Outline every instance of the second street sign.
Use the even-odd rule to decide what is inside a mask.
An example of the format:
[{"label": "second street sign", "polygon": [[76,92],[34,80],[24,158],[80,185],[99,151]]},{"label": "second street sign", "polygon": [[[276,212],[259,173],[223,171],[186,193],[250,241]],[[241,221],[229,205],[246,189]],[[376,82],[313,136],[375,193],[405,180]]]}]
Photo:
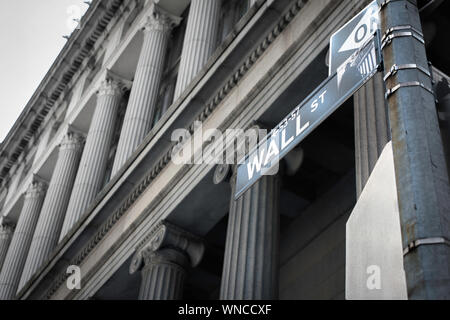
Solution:
[{"label": "second street sign", "polygon": [[333,75],[328,78],[301,103],[262,141],[258,145],[241,163],[237,169],[236,191],[235,198],[239,197],[257,181],[261,176],[271,174],[271,170],[288,152],[292,150],[364,84],[376,73],[381,62],[379,36],[375,35],[365,45],[351,55],[337,70]]},{"label": "second street sign", "polygon": [[365,43],[369,40],[379,27],[379,9],[377,1],[374,1],[370,4],[331,36],[330,41],[329,76],[336,72],[337,68],[343,64],[347,59]]}]

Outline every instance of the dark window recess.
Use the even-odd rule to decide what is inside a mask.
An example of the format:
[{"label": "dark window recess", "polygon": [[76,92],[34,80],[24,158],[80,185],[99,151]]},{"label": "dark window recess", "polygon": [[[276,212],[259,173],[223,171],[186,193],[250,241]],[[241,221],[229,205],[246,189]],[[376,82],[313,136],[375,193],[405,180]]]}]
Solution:
[{"label": "dark window recess", "polygon": [[88,67],[90,70],[89,74],[84,84],[83,90],[81,96],[82,96],[89,87],[95,78],[102,69],[103,62],[104,60],[105,54],[102,54],[101,56],[97,58],[96,56],[92,57],[89,61],[88,63]]},{"label": "dark window recess", "polygon": [[188,17],[189,9],[188,7],[182,15],[182,21],[179,26],[175,28],[172,32],[167,51],[164,70],[160,87],[158,101],[153,116],[152,126],[153,128],[173,103],[175,88],[178,74],[179,66]]},{"label": "dark window recess", "polygon": [[128,103],[130,91],[124,93],[119,109],[117,116],[114,136],[111,145],[106,169],[104,177],[103,185],[101,189],[110,181],[111,177],[112,169],[117,149],[124,120],[126,109]]},{"label": "dark window recess", "polygon": [[222,14],[219,23],[219,34],[218,41],[217,45],[220,45],[233,29],[236,24],[242,17],[246,13],[249,8],[249,1],[235,0],[225,0],[222,4]]},{"label": "dark window recess", "polygon": [[63,123],[67,112],[67,103],[66,106],[65,110],[58,118],[54,123],[51,129],[51,132],[47,141],[47,146],[50,144]]},{"label": "dark window recess", "polygon": [[144,3],[144,1],[137,1],[137,5],[129,15],[124,23],[120,39],[121,41],[127,33],[130,29],[130,28],[137,17],[142,10]]}]

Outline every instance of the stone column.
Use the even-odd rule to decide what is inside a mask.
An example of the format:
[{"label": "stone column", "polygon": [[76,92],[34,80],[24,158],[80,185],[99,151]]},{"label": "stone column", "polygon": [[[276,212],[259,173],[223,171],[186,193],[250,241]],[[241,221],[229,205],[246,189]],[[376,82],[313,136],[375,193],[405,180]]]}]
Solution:
[{"label": "stone column", "polygon": [[234,198],[236,177],[236,172],[231,179],[232,193],[228,222],[223,271],[220,295],[221,300],[269,300],[278,298],[278,277],[279,265],[278,261],[279,243],[279,200],[280,186],[279,175],[271,176],[264,176],[235,202]]},{"label": "stone column", "polygon": [[144,28],[144,39],[127,108],[119,141],[116,155],[111,175],[115,175],[141,143],[151,128],[154,112],[157,102],[167,49],[168,42],[172,28],[180,23],[181,18],[176,17],[164,11],[157,6],[153,4],[152,14],[149,16]]},{"label": "stone column", "polygon": [[185,277],[187,272],[190,267],[196,267],[200,262],[203,256],[204,250],[204,246],[201,240],[193,235],[166,222],[163,222],[150,233],[149,240],[137,250],[130,267],[130,273],[133,274],[137,271],[141,270],[142,279],[139,296],[139,300],[178,300],[182,298]]},{"label": "stone column", "polygon": [[76,133],[67,133],[59,148],[59,155],[56,164],[38,221],[19,286],[19,289],[23,287],[36,271],[49,256],[57,245],[62,226],[76,175],[82,151],[83,137]]},{"label": "stone column", "polygon": [[112,80],[105,80],[102,84],[97,97],[97,104],[87,137],[86,142],[74,184],[67,211],[64,221],[60,237],[60,241],[66,236],[69,231],[78,221],[95,198],[102,186],[111,145],[114,133],[118,110],[121,100],[122,93],[121,88],[121,84]]},{"label": "stone column", "polygon": [[181,57],[177,82],[174,96],[175,100],[180,96],[193,79],[204,66],[215,49],[217,40],[218,30],[218,25],[220,18],[221,0],[192,0],[191,3]]},{"label": "stone column", "polygon": [[25,195],[23,207],[18,220],[17,225],[10,244],[3,266],[0,276],[0,300],[6,300],[14,299],[17,291],[22,272],[32,239],[35,228],[44,199],[46,188],[45,182],[35,181],[30,186]]},{"label": "stone column", "polygon": [[10,224],[6,222],[2,218],[0,221],[0,273],[5,260],[8,249],[13,235],[14,228],[15,227]]},{"label": "stone column", "polygon": [[387,106],[384,95],[385,92],[383,79],[381,73],[377,73],[368,83],[355,93],[354,98],[355,132],[355,154],[357,197],[359,197],[386,144],[390,141],[390,133]]}]

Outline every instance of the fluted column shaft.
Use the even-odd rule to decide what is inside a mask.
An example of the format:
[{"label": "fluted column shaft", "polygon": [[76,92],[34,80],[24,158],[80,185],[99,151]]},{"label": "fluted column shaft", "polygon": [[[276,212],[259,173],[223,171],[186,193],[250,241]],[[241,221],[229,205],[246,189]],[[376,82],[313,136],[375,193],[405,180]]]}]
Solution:
[{"label": "fluted column shaft", "polygon": [[0,300],[6,300],[13,299],[16,295],[20,279],[32,239],[35,228],[44,199],[46,188],[45,184],[41,182],[33,182],[25,194],[24,204],[18,220],[16,228],[11,241],[0,276]]},{"label": "fluted column shaft", "polygon": [[145,266],[141,272],[142,278],[139,296],[139,300],[180,300],[183,296],[183,292],[184,282],[189,261],[185,254],[176,250],[170,249],[166,249],[156,252],[152,252],[149,257],[146,257],[147,263],[146,261]]},{"label": "fluted column shaft", "polygon": [[0,222],[0,272],[1,272],[3,264],[5,260],[6,256],[13,234],[14,229],[12,226],[2,222]]},{"label": "fluted column shaft", "polygon": [[118,110],[121,100],[121,85],[113,80],[108,80],[103,82],[97,97],[97,104],[86,140],[84,150],[80,162],[62,229],[60,237],[60,240],[66,236],[69,231],[78,221],[95,198],[102,186],[106,169],[110,149],[114,133]]},{"label": "fluted column shaft", "polygon": [[58,158],[49,186],[38,221],[19,286],[19,289],[22,288],[35,272],[50,255],[58,243],[59,237],[76,175],[82,151],[83,138],[79,134],[73,133],[69,133],[64,139],[59,148],[59,153]]},{"label": "fluted column shaft", "polygon": [[175,100],[180,96],[193,79],[204,66],[214,51],[216,46],[218,31],[218,25],[220,18],[221,0],[192,0],[191,2],[185,37],[181,56],[180,65],[175,92]]},{"label": "fluted column shaft", "polygon": [[250,189],[237,200],[234,200],[235,186],[235,175],[232,180],[232,196],[229,215],[220,296],[224,300],[249,300],[276,299],[278,295],[278,273],[279,267],[278,262],[279,240],[279,196],[280,188],[279,175],[274,176],[264,176]]},{"label": "fluted column shaft", "polygon": [[139,300],[177,300],[182,298],[185,277],[188,269],[197,266],[201,261],[204,251],[204,245],[200,239],[186,232],[181,229],[166,222],[162,222],[150,233],[149,240],[136,253],[132,261],[130,268],[131,275],[141,269],[142,278],[139,295]]},{"label": "fluted column shaft", "polygon": [[387,107],[384,95],[384,84],[381,73],[378,73],[365,85],[355,93],[354,98],[355,132],[355,154],[357,197],[360,195],[385,146],[390,140],[390,133]]},{"label": "fluted column shaft", "polygon": [[175,17],[165,12],[153,4],[151,17],[150,15],[144,29],[144,39],[127,108],[112,170],[112,175],[116,174],[143,140],[151,128],[152,121],[159,93],[167,49],[168,42],[172,28],[180,22],[180,18]]}]

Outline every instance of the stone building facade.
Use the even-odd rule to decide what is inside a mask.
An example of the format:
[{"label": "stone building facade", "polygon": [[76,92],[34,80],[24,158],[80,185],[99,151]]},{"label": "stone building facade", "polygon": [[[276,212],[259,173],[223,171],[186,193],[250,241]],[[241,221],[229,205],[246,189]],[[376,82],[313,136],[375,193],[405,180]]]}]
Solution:
[{"label": "stone building facade", "polygon": [[[199,120],[205,129],[247,129],[253,126],[272,128],[328,76],[327,55],[330,36],[371,1],[348,0],[94,0],[59,55],[0,148],[0,299],[252,299],[345,299],[345,271],[346,223],[384,147],[392,139],[382,74],[377,75],[316,130],[283,162],[277,175],[264,177],[238,200],[234,200],[235,167],[209,164],[177,165],[171,160],[174,130],[182,128],[194,134]],[[440,138],[436,143],[449,164],[449,97],[450,49],[444,32],[449,20],[442,0],[432,4],[408,2],[419,9],[428,57],[432,64],[437,104],[435,129]],[[80,284],[75,288],[69,286],[71,265],[79,268]],[[443,167],[442,179],[448,188],[448,171]]]}]

